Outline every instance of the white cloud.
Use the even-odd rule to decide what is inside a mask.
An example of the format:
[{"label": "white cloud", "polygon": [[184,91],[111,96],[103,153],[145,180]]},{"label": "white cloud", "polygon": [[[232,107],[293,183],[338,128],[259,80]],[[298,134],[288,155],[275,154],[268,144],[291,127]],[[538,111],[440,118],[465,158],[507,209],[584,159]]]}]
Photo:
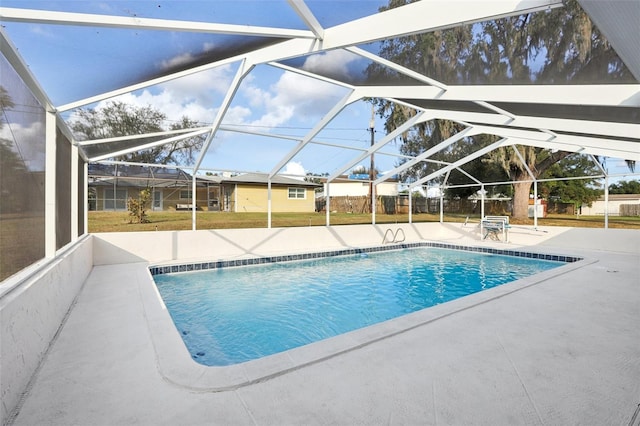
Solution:
[{"label": "white cloud", "polygon": [[[45,162],[45,149],[43,140],[45,135],[44,122],[36,121],[31,123],[27,126],[17,123],[6,124],[0,128],[0,138],[12,141],[11,147],[19,156],[24,162],[25,166],[32,171],[39,171],[44,170]],[[16,145],[15,141],[19,141]],[[15,149],[17,145],[19,149]]]},{"label": "white cloud", "polygon": [[177,79],[158,85],[162,90],[174,93],[176,97],[183,99],[196,100],[203,103],[209,103],[208,107],[215,101],[213,97],[218,97],[225,94],[230,87],[234,72],[233,66],[225,65]]},{"label": "white cloud", "polygon": [[[345,89],[323,81],[291,72],[284,72],[276,83],[267,88],[258,87],[253,80],[246,81],[241,91],[248,101],[250,106],[256,109],[264,108],[266,112],[249,124],[258,126],[277,127],[294,120],[306,123],[315,123],[318,119],[328,112],[345,93]],[[332,75],[346,75],[348,71],[348,64],[358,57],[349,52],[341,51],[332,51],[324,54],[310,56],[301,68]]]},{"label": "white cloud", "polygon": [[242,89],[242,94],[246,99],[250,107],[257,113],[264,112],[257,118],[246,124],[263,127],[277,127],[294,121],[311,124],[328,112],[343,95],[343,89],[322,81],[285,71],[276,83],[267,88],[263,88],[251,83],[244,85]]},{"label": "white cloud", "polygon": [[183,54],[182,54],[161,62],[160,66],[164,70],[170,69],[174,67],[190,63],[194,60],[194,56],[188,52]]},{"label": "white cloud", "polygon": [[306,171],[302,163],[298,162],[290,162],[282,169],[281,174],[288,175],[293,178],[304,180],[305,174],[306,176]]},{"label": "white cloud", "polygon": [[348,65],[360,58],[358,56],[350,52],[343,50],[334,50],[310,56],[305,62],[302,69],[324,75],[348,77],[349,73]]}]

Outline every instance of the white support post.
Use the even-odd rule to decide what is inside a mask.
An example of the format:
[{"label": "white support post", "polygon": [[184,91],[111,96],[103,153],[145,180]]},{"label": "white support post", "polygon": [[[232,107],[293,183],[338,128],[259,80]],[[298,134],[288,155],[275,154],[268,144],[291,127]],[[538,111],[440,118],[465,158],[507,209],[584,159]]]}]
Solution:
[{"label": "white support post", "polygon": [[538,189],[537,180],[534,180],[533,185],[534,183],[534,229],[537,229],[538,223],[538,215],[537,211],[538,207]]},{"label": "white support post", "polygon": [[481,193],[481,215],[480,220],[484,219],[485,215],[485,190],[484,183],[481,187],[480,191]]},{"label": "white support post", "polygon": [[371,201],[370,199],[371,204],[372,220],[372,225],[376,225],[376,194],[375,196],[376,190],[375,186],[372,182],[371,187]]},{"label": "white support post", "polygon": [[604,209],[604,228],[608,230],[608,226],[609,204],[609,181],[608,174],[605,178],[604,199],[605,204]]},{"label": "white support post", "polygon": [[78,168],[78,161],[79,155],[77,146],[71,144],[71,182],[70,205],[71,235],[71,242],[75,241],[79,238],[78,231],[78,204],[80,195],[78,192],[79,173]]},{"label": "white support post", "polygon": [[238,186],[236,183],[234,186],[234,206],[232,211],[234,212],[238,212]]},{"label": "white support post", "polygon": [[88,162],[84,162],[83,167],[84,181],[83,190],[84,200],[83,204],[84,214],[84,233],[87,234],[89,233],[88,224],[88,214],[89,210],[88,203],[89,199],[88,188]]},{"label": "white support post", "polygon": [[330,185],[329,181],[327,181],[326,186],[326,200],[325,204],[326,218],[326,227],[330,226]]},{"label": "white support post", "polygon": [[267,187],[268,205],[267,203],[268,209],[267,228],[270,229],[272,228],[272,185],[271,178],[267,178]]},{"label": "white support post", "polygon": [[196,189],[196,175],[195,170],[194,170],[192,178],[192,195],[191,199],[192,203],[192,229],[194,232],[197,228],[196,221],[196,208],[197,204]]},{"label": "white support post", "polygon": [[45,213],[45,258],[51,258],[55,257],[56,247],[56,152],[56,114],[47,110],[45,122]]}]

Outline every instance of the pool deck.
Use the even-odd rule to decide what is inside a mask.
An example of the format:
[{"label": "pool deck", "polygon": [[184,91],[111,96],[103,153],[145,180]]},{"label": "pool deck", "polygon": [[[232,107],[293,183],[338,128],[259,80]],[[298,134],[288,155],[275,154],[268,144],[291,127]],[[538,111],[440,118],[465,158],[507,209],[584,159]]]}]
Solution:
[{"label": "pool deck", "polygon": [[[580,255],[593,260],[580,268],[481,303],[475,303],[416,327],[256,383],[223,391],[195,390],[168,380],[159,360],[144,301],[148,275],[146,262],[95,266],[34,378],[12,423],[16,425],[177,425],[213,424],[236,425],[300,425],[304,424],[505,425],[530,424],[557,425],[629,425],[640,401],[640,232],[614,233],[577,231],[549,237],[529,248]],[[460,237],[455,244],[480,244],[501,248],[519,246]]]}]

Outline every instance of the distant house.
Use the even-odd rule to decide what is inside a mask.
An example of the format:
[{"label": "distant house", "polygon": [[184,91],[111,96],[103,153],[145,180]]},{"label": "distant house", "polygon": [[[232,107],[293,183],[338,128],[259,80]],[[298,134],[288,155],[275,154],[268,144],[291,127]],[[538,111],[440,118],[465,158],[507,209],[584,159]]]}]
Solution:
[{"label": "distant house", "polygon": [[[351,197],[368,196],[370,193],[370,183],[368,182],[369,174],[352,174],[350,175],[343,175],[330,182],[329,195],[332,197],[338,197],[347,196]],[[381,196],[398,196],[398,180],[392,178],[376,185],[376,195]],[[327,192],[327,183],[326,179],[322,179],[323,189],[323,193],[317,195],[322,196],[326,196]]]},{"label": "distant house", "polygon": [[[126,210],[128,197],[137,198],[143,189],[150,188],[152,196],[152,210],[190,210],[193,205],[193,183],[192,176],[180,169],[162,168],[154,167],[90,164],[89,169],[89,210]],[[196,210],[236,212],[267,212],[268,204],[267,175],[250,173],[232,177],[214,176],[196,176]],[[317,184],[275,175],[271,180],[271,204],[273,212],[313,212],[315,208],[314,193]]]},{"label": "distant house", "polygon": [[[640,194],[609,194],[608,199],[608,214],[613,216],[624,215],[640,215]],[[605,207],[604,196],[600,196],[597,200],[593,202],[591,206],[583,205],[580,210],[580,214],[585,215],[605,215]]]},{"label": "distant house", "polygon": [[[247,173],[228,178],[219,178],[215,176],[198,177],[203,182],[210,181],[219,184],[219,193],[222,197],[220,201],[223,211],[238,212],[268,212],[268,185],[267,174]],[[271,180],[271,206],[272,212],[315,212],[315,189],[321,185],[310,182],[276,175]]]},{"label": "distant house", "polygon": [[[130,197],[137,198],[143,189],[150,188],[152,197],[152,210],[168,210],[179,205],[187,205],[191,203],[192,195],[192,176],[180,169],[141,166],[90,164],[88,172],[89,202],[89,210],[110,210],[123,211],[127,209],[127,201]],[[197,184],[197,197],[206,200],[206,185]]]}]

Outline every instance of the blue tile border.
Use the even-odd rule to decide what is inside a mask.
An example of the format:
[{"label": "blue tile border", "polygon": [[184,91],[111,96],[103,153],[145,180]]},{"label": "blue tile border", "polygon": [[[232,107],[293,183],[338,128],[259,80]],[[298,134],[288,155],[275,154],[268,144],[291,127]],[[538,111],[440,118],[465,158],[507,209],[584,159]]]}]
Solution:
[{"label": "blue tile border", "polygon": [[377,252],[411,248],[430,247],[484,253],[555,261],[567,263],[571,263],[582,260],[584,258],[572,256],[527,252],[515,250],[459,245],[435,242],[415,242],[373,247],[344,249],[324,252],[317,252],[287,255],[269,256],[265,257],[191,263],[165,266],[150,266],[149,270],[152,275],[157,275],[180,272],[207,270],[232,267],[304,260]]}]

